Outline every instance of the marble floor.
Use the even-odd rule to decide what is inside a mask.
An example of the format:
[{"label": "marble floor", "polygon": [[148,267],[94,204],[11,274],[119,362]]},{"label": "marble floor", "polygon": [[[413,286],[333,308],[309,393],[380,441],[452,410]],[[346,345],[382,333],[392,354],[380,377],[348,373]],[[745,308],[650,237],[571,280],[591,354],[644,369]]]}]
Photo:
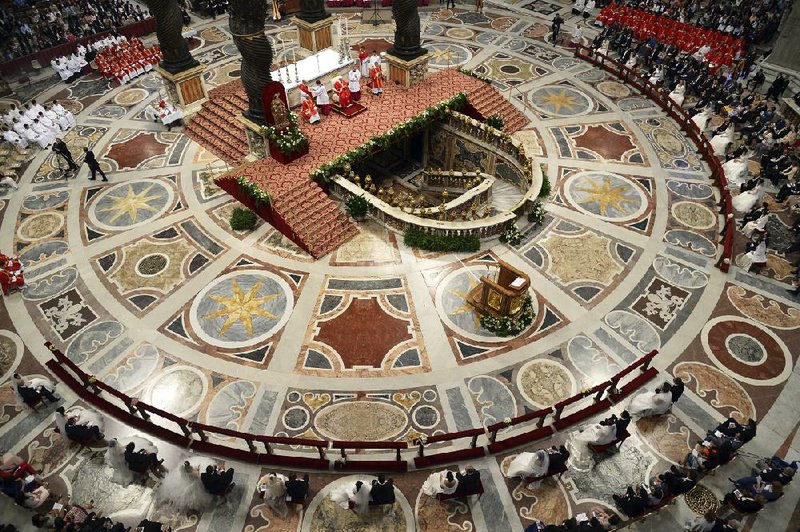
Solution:
[{"label": "marble floor", "polygon": [[[422,13],[423,42],[432,52],[431,70],[462,66],[494,79],[496,87],[532,122],[516,135],[543,166],[553,186],[544,225],[535,229],[521,222],[524,240],[515,247],[488,240],[477,254],[429,254],[404,247],[402,237],[371,221],[360,225],[360,235],[316,262],[266,223],[249,232],[232,232],[227,221],[236,202],[212,183],[227,165],[174,128],[171,132],[145,119],[143,108],[165,90],[152,72],[121,88],[91,75],[66,86],[52,78],[21,89],[21,98],[60,99],[76,113],[78,126],[66,137],[74,152],[92,144],[111,183],[88,182],[86,168],[66,182],[48,152],[37,153],[25,170],[18,192],[0,197],[0,250],[23,258],[28,286],[0,303],[0,448],[14,451],[43,469],[55,492],[71,491],[76,500],[94,499],[105,512],[130,520],[146,514],[186,531],[393,530],[521,531],[535,519],[558,521],[596,505],[611,506],[610,493],[677,462],[702,433],[727,416],[759,419],[759,434],[740,459],[702,483],[720,498],[728,488],[726,477],[742,476],[758,455],[800,456],[800,375],[794,343],[800,340],[800,302],[786,291],[790,257],[774,252],[768,269],[758,276],[733,266],[727,275],[717,269],[718,195],[692,145],[673,122],[642,95],[542,39],[555,12],[567,17],[564,31],[586,23],[571,16],[565,0],[488,2],[483,16],[466,5]],[[427,470],[395,476],[400,501],[391,512],[362,519],[332,506],[324,496],[347,478],[333,473],[312,474],[312,500],[306,511],[280,518],[253,491],[261,468],[235,462],[237,488],[226,504],[203,514],[182,515],[156,499],[153,485],[124,489],[114,484],[101,458],[66,444],[55,431],[50,410],[26,413],[15,406],[9,383],[10,373],[43,374],[50,355],[43,342],[50,341],[76,364],[127,394],[191,420],[255,433],[347,440],[399,440],[480,426],[545,407],[602,381],[644,353],[658,349],[654,364],[663,379],[681,376],[688,391],[668,415],[637,422],[621,451],[587,472],[569,472],[532,490],[502,476],[514,452],[476,460],[487,490],[479,502],[440,504],[419,492]],[[500,258],[530,274],[536,320],[516,338],[503,340],[484,330],[464,298],[476,279]],[[239,58],[225,19],[199,20],[192,53],[206,65],[209,88],[239,77]],[[747,530],[796,530],[800,517],[800,489],[792,484],[783,498],[744,524]],[[632,529],[678,531],[691,512],[682,501]],[[392,25],[368,26],[353,16],[350,41],[392,39]],[[297,34],[286,24],[266,29],[286,42],[287,54],[297,45]],[[158,443],[167,467],[174,467],[188,451]],[[110,419],[108,435],[129,435],[132,431]],[[28,518],[1,499],[3,517]],[[67,404],[78,399],[61,385]],[[556,432],[551,442],[561,443],[568,435]]]}]

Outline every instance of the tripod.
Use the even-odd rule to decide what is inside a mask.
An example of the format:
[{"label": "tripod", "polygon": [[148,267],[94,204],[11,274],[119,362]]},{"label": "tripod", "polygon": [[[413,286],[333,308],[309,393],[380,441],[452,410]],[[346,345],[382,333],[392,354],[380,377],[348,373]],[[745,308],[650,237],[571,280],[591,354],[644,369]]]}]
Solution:
[{"label": "tripod", "polygon": [[366,23],[370,23],[377,26],[385,22],[380,14],[379,9],[378,2],[381,0],[373,0],[373,12],[371,18],[362,20],[362,22]]}]

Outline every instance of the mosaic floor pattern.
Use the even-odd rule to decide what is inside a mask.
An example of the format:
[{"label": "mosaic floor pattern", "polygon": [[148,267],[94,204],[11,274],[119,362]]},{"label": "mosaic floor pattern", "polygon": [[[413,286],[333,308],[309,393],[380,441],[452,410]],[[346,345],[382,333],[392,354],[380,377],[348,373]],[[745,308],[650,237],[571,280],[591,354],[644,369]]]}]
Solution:
[{"label": "mosaic floor pattern", "polygon": [[[78,125],[64,137],[75,155],[92,146],[111,183],[90,182],[85,168],[68,181],[50,152],[38,153],[23,174],[18,193],[0,200],[0,251],[17,253],[25,264],[27,286],[0,303],[0,448],[14,451],[42,469],[54,492],[72,491],[75,500],[92,498],[106,514],[159,519],[182,531],[245,530],[249,532],[338,530],[379,531],[522,531],[537,518],[550,523],[600,507],[613,511],[610,494],[680,460],[703,432],[727,416],[760,420],[759,435],[747,451],[800,457],[797,360],[800,337],[800,301],[785,290],[795,255],[786,254],[791,216],[775,204],[774,249],[762,276],[732,266],[728,275],[715,268],[719,236],[718,195],[694,149],[675,124],[634,89],[543,41],[556,11],[568,18],[562,31],[573,30],[566,0],[523,0],[488,4],[481,14],[468,5],[422,12],[421,26],[433,70],[461,66],[491,79],[532,123],[515,135],[547,173],[552,186],[545,222],[536,228],[520,218],[523,240],[517,247],[486,240],[477,254],[427,253],[405,247],[402,236],[373,221],[360,224],[358,237],[317,262],[265,222],[250,231],[232,231],[228,221],[236,203],[212,183],[226,165],[175,129],[169,131],[145,119],[143,109],[166,89],[154,72],[120,88],[92,74],[66,85],[45,79],[19,89],[13,98],[58,99],[76,114]],[[30,413],[16,406],[10,384],[11,373],[46,375],[47,339],[79,366],[122,392],[190,420],[252,433],[320,439],[400,441],[492,424],[551,405],[607,379],[652,348],[660,351],[654,362],[661,381],[678,376],[686,381],[686,394],[668,414],[632,423],[632,438],[588,472],[572,471],[532,487],[503,475],[517,453],[565,442],[570,430],[531,446],[473,461],[487,489],[480,501],[440,503],[419,491],[430,470],[394,475],[398,504],[362,517],[334,505],[327,495],[344,483],[371,475],[312,474],[310,504],[281,515],[254,492],[257,479],[271,470],[234,461],[236,488],[225,503],[200,513],[181,513],[157,498],[157,484],[118,486],[100,456],[66,443],[50,423],[52,408]],[[535,318],[517,337],[500,338],[485,329],[465,297],[484,275],[492,275],[500,258],[529,273]],[[239,58],[225,19],[193,21],[199,33],[190,43],[211,88],[242,76]],[[791,530],[790,516],[800,514],[800,491],[791,488],[773,510],[748,521],[749,530]],[[391,45],[392,24],[371,26],[352,16],[352,38],[386,49]],[[662,511],[656,522],[636,530],[679,530],[690,513],[680,504]],[[461,144],[454,147],[456,164],[471,170],[486,163],[482,149]],[[167,467],[178,467],[188,452],[157,441]],[[285,25],[268,24],[267,33],[294,46],[297,33]],[[703,481],[719,497],[725,492],[727,472]],[[105,433],[124,438],[133,432],[110,418]],[[729,474],[745,473],[752,459],[743,456]],[[75,395],[59,386],[67,404],[81,404]],[[317,453],[276,444],[278,452]],[[356,459],[368,459],[381,452],[359,450]]]}]

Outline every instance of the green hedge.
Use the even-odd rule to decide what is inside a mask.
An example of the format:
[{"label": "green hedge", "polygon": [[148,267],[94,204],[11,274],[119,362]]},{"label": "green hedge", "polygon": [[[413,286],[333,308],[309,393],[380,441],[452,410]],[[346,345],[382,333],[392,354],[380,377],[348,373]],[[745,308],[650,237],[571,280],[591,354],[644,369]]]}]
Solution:
[{"label": "green hedge", "polygon": [[252,230],[257,226],[257,217],[256,213],[248,209],[236,207],[231,214],[230,223],[231,228],[235,231]]},{"label": "green hedge", "polygon": [[474,252],[480,250],[480,241],[478,237],[472,236],[443,236],[428,234],[416,229],[408,229],[405,233],[404,238],[404,242],[407,246],[428,251],[457,252]]}]

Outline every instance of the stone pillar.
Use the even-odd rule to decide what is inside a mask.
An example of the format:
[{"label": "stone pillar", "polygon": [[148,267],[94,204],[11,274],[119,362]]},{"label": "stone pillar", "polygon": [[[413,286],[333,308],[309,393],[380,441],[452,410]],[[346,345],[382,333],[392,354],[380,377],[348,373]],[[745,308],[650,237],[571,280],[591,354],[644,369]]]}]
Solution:
[{"label": "stone pillar", "polygon": [[300,47],[304,48],[314,53],[333,46],[332,31],[332,26],[335,18],[328,16],[327,18],[313,22],[308,22],[298,16],[291,19],[298,29]]},{"label": "stone pillar", "polygon": [[174,103],[183,107],[184,114],[188,116],[197,111],[207,98],[207,90],[205,86],[203,75],[205,68],[190,53],[187,42],[182,35],[182,16],[176,0],[145,0],[146,5],[156,20],[156,35],[164,58],[155,70],[166,80],[168,90]]},{"label": "stone pillar", "polygon": [[207,88],[204,82],[203,74],[206,69],[205,65],[199,64],[197,66],[181,72],[174,74],[164,69],[160,65],[154,68],[166,81],[168,90],[173,101],[179,104],[183,109],[185,116],[189,116],[200,110],[201,106],[208,98]]},{"label": "stone pillar", "polygon": [[272,47],[264,31],[267,8],[266,0],[230,0],[230,27],[234,43],[242,56],[241,77],[243,85],[248,97],[249,108],[243,113],[248,120],[260,125],[264,125],[264,115],[261,94],[265,85],[271,80],[270,70],[273,57]]},{"label": "stone pillar", "polygon": [[428,55],[426,54],[407,61],[387,53],[385,59],[389,66],[389,79],[394,82],[404,87],[409,87],[424,80],[427,71]]},{"label": "stone pillar", "polygon": [[250,153],[245,159],[252,161],[253,160],[266,158],[270,156],[269,147],[269,138],[261,133],[261,125],[254,122],[246,117],[241,115],[236,118],[244,126],[246,131],[247,141]]},{"label": "stone pillar", "polygon": [[309,23],[314,23],[330,17],[330,15],[326,12],[324,0],[300,0],[301,9],[297,16],[297,18]]},{"label": "stone pillar", "polygon": [[796,72],[800,71],[800,32],[796,31],[791,31],[800,28],[800,5],[795,2],[786,18],[781,26],[780,30],[773,47],[773,51],[767,59],[766,62],[777,67],[785,72]]},{"label": "stone pillar", "polygon": [[389,79],[403,86],[408,87],[424,79],[428,61],[427,50],[421,46],[420,30],[420,20],[417,0],[394,0],[392,7],[392,14],[396,24],[394,45],[387,53],[385,57],[389,65]]},{"label": "stone pillar", "polygon": [[5,96],[7,96],[13,94],[13,92],[9,84],[6,80],[2,79],[0,79],[0,97]]}]

